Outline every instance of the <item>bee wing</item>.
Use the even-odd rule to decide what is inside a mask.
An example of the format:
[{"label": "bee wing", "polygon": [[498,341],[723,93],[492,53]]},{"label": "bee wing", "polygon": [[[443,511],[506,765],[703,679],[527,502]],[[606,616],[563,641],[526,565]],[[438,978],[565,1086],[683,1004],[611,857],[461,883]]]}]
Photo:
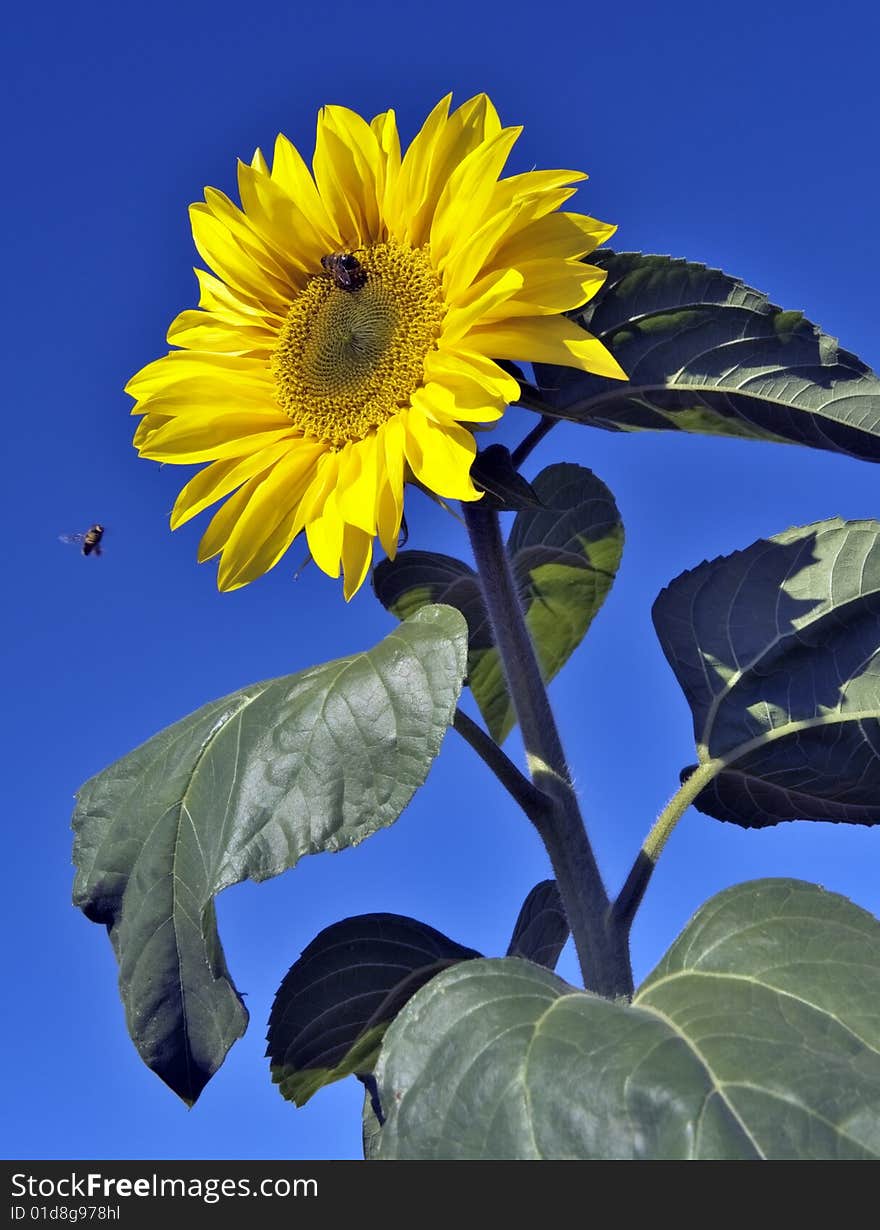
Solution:
[{"label": "bee wing", "polygon": [[58,536],[60,541],[67,544],[81,544],[84,540],[85,535],[82,533],[74,533],[72,534],[63,534]]}]

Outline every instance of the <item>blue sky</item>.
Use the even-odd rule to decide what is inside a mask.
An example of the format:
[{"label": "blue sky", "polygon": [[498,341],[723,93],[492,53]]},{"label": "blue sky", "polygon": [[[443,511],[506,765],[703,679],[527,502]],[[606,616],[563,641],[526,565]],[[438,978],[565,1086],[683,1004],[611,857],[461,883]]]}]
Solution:
[{"label": "blue sky", "polygon": [[[4,1082],[8,1106],[0,1149],[5,1158],[328,1158],[360,1156],[360,1086],[348,1079],[297,1111],[272,1088],[263,1056],[265,1025],[275,986],[315,933],[340,917],[373,910],[411,914],[490,955],[503,952],[522,897],[548,870],[540,843],[466,746],[451,732],[425,786],[396,825],[351,852],[310,858],[276,881],[230,889],[217,902],[227,961],[252,1013],[251,1028],[190,1112],[144,1067],[127,1038],[107,936],[71,907],[70,812],[80,783],[172,721],[233,689],[370,646],[394,624],[366,587],[347,608],[336,585],[312,567],[293,580],[304,546],[260,582],[229,595],[217,593],[213,565],[197,566],[194,553],[205,519],[171,535],[166,519],[185,471],[137,460],[124,381],[161,352],[168,322],[197,299],[186,207],[209,184],[233,192],[235,161],[283,131],[309,156],[317,107],[334,101],[371,115],[392,105],[407,140],[440,95],[489,92],[506,122],[524,124],[514,168],[571,166],[591,172],[575,207],[620,224],[616,247],[684,256],[726,269],[814,320],[872,366],[880,366],[876,51],[880,14],[869,2],[742,4],[529,5],[467,0],[410,10],[392,3],[319,5],[200,3],[72,6],[52,3],[18,7],[7,26],[2,68],[7,176],[4,319],[7,453],[4,629],[6,807]],[[785,446],[678,436],[617,436],[566,424],[544,441],[530,472],[561,458],[590,466],[615,492],[628,534],[621,572],[604,610],[551,692],[604,873],[616,888],[692,752],[690,716],[653,635],[649,607],[660,588],[685,568],[791,526],[829,516],[880,517],[880,468],[842,457]],[[643,978],[703,899],[731,883],[767,874],[811,878],[880,913],[880,831],[803,823],[746,833],[688,812],[663,856],[634,930],[635,975]],[[412,546],[465,553],[461,527],[416,494],[407,507]],[[57,539],[99,520],[108,526],[104,558],[85,559]],[[514,443],[532,424],[522,410],[507,415],[497,438]],[[568,950],[559,972],[576,976]]]}]

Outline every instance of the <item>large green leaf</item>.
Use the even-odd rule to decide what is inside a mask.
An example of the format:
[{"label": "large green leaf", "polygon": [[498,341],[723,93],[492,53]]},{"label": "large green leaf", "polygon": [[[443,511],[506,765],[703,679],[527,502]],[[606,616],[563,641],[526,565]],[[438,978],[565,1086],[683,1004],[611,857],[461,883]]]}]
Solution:
[{"label": "large green leaf", "polygon": [[712,764],[714,773],[695,803],[705,813],[750,828],[794,819],[826,820],[875,825],[880,817],[880,522],[834,519],[791,530],[683,574],[658,596],[652,614],[664,651],[691,705],[699,761]]},{"label": "large green leaf", "polygon": [[764,294],[719,271],[664,256],[604,251],[591,255],[590,262],[608,270],[608,278],[598,296],[573,316],[610,349],[630,378],[625,384],[565,367],[536,365],[536,376],[553,415],[614,431],[673,430],[791,442],[880,461],[880,380],[867,366],[797,312],[779,310]]},{"label": "large green leaf", "polygon": [[371,1073],[381,1040],[390,1021],[419,988],[448,965],[481,956],[477,951],[460,945],[428,925],[408,917],[391,914],[368,914],[341,920],[320,932],[286,974],[273,1001],[267,1038],[272,1077],[283,1096],[302,1107],[319,1088],[354,1073]]},{"label": "large green leaf", "polygon": [[880,1157],[880,922],[839,895],[793,880],[764,880],[735,886],[705,904],[636,994],[632,1007],[578,991],[545,969],[515,958],[472,961],[442,973],[411,1000],[386,1034],[376,1075],[387,1120],[370,1154],[385,1159],[875,1159]]},{"label": "large green leaf", "polygon": [[247,1025],[247,1014],[227,969],[216,926],[214,895],[243,879],[264,880],[293,866],[302,855],[352,846],[396,819],[424,780],[453,716],[465,668],[466,629],[458,611],[434,607],[419,612],[368,652],[244,689],[206,706],[161,733],[84,784],[74,816],[75,902],[91,920],[106,925],[119,962],[119,983],[130,1033],[144,1061],[186,1101],[192,1103]]},{"label": "large green leaf", "polygon": [[[545,682],[554,678],[583,638],[613,582],[623,549],[623,527],[614,499],[607,487],[588,470],[572,463],[558,463],[543,470],[531,484],[540,506],[524,508],[515,517],[508,545],[529,628]],[[441,602],[456,606],[466,617],[469,630],[468,682],[493,738],[501,743],[516,722],[477,575],[466,565],[452,557],[428,552],[401,552],[394,561],[384,561],[373,571],[376,595],[389,610],[403,618],[426,603]]]}]

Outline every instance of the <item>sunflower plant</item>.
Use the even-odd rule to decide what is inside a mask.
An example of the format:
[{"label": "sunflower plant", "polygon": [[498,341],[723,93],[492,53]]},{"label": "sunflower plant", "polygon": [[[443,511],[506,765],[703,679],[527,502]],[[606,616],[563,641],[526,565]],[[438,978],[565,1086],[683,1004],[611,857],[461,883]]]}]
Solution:
[{"label": "sunflower plant", "polygon": [[[846,899],[799,880],[766,879],[733,886],[705,903],[640,987],[633,986],[629,932],[667,838],[686,808],[751,829],[791,820],[877,824],[880,814],[880,522],[829,520],[798,527],[697,566],[669,583],[652,608],[657,635],[694,715],[695,756],[617,890],[607,888],[595,858],[547,691],[602,607],[620,561],[624,530],[612,493],[589,469],[561,460],[526,478],[533,449],[561,420],[617,432],[676,431],[790,442],[880,461],[880,379],[817,327],[729,275],[686,260],[608,249],[614,226],[564,208],[585,175],[569,169],[503,174],[516,138],[483,94],[452,110],[443,98],[404,151],[391,110],[369,121],[338,105],[320,111],[311,170],[287,137],[237,167],[240,205],[211,187],[191,211],[201,297],[169,326],[171,349],[129,380],[141,457],[200,467],[181,489],[171,516],[172,529],[216,505],[199,545],[199,561],[216,559],[221,591],[258,581],[298,540],[349,601],[366,582],[399,623],[365,652],[246,688],[206,704],[85,783],[74,815],[77,906],[110,931],[130,1034],[145,1063],[191,1105],[248,1023],[216,930],[214,896],[226,886],[281,874],[306,854],[352,846],[399,818],[454,726],[540,834],[552,871],[525,899],[505,955],[483,956],[416,919],[381,913],[346,918],[319,933],[281,980],[267,1028],[271,1078],[299,1106],[326,1084],[352,1074],[364,1082],[364,1154],[371,1158],[866,1158],[880,1155],[880,922]],[[417,487],[463,520],[474,563],[404,541],[406,488]],[[491,428],[514,404],[534,413],[534,424],[514,450],[492,442]],[[584,985],[572,987],[552,971],[571,935]],[[516,725],[526,752],[522,768],[502,748]],[[458,706],[467,687],[483,722]],[[505,541],[500,514],[515,514]]]}]

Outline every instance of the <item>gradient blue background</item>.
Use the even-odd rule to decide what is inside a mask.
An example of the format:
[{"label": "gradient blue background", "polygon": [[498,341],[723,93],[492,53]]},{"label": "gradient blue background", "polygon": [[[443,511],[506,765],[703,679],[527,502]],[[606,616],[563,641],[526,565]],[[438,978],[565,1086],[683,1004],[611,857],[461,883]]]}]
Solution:
[{"label": "gradient blue background", "polygon": [[[5,1158],[334,1158],[359,1156],[360,1086],[348,1079],[296,1111],[271,1086],[263,1057],[265,1022],[279,978],[317,931],[342,916],[379,909],[413,915],[492,955],[503,951],[522,896],[548,869],[537,838],[453,732],[425,786],[397,824],[352,852],[312,858],[276,881],[234,888],[219,898],[219,922],[229,964],[252,1014],[251,1028],[190,1112],[142,1065],[127,1037],[107,936],[70,906],[72,793],[83,780],[187,712],[240,686],[370,646],[393,625],[367,588],[346,608],[336,585],[311,567],[294,583],[301,546],[265,579],[231,595],[217,594],[213,565],[196,566],[195,548],[206,518],[171,536],[167,516],[187,471],[137,460],[123,382],[163,350],[166,324],[197,297],[186,209],[208,183],[234,192],[235,158],[270,145],[280,128],[310,156],[317,106],[337,101],[370,115],[393,105],[407,141],[440,95],[488,91],[506,122],[525,124],[513,168],[576,166],[592,173],[575,206],[620,224],[617,247],[682,255],[727,269],[816,321],[869,363],[880,364],[876,53],[880,23],[874,3],[820,3],[510,4],[464,0],[410,9],[394,4],[172,3],[71,6],[55,2],[15,7],[2,55],[5,187],[4,323],[4,629],[4,944],[3,1083],[8,1100],[0,1147]],[[792,525],[830,516],[880,517],[880,468],[843,457],[792,447],[678,436],[621,436],[564,425],[535,454],[532,471],[560,457],[590,465],[615,491],[628,533],[621,575],[592,632],[552,691],[605,876],[616,887],[692,752],[690,718],[654,637],[648,611],[658,590],[681,570]],[[637,978],[645,975],[703,899],[733,882],[766,874],[807,877],[880,912],[880,831],[799,823],[751,834],[689,812],[672,836],[633,936]],[[417,494],[407,504],[412,545],[464,553],[460,527]],[[98,519],[108,526],[105,557],[87,560],[57,539]],[[531,424],[519,410],[508,415],[498,437],[513,443]],[[575,977],[568,951],[560,972]]]}]

